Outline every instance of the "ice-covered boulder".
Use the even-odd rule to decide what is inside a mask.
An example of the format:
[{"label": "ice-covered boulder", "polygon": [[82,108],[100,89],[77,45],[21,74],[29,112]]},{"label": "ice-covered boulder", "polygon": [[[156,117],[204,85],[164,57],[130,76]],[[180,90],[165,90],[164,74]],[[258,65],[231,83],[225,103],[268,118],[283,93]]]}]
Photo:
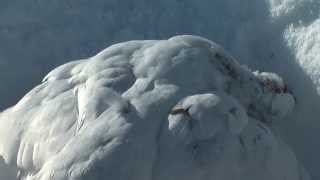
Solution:
[{"label": "ice-covered boulder", "polygon": [[[27,180],[98,180],[102,179],[125,180],[201,180],[207,179],[234,180],[239,179],[280,180],[287,179],[294,180],[309,179],[307,175],[289,148],[271,129],[272,124],[286,115],[294,108],[295,101],[292,92],[284,90],[285,84],[278,75],[265,73],[252,73],[248,68],[241,66],[217,44],[203,38],[192,36],[177,36],[168,40],[150,41],[132,41],[113,45],[93,57],[68,63],[57,68],[48,74],[40,85],[36,87],[20,100],[16,105],[0,114],[0,154],[6,162],[17,169],[19,178]],[[274,90],[275,87],[283,90]]]}]

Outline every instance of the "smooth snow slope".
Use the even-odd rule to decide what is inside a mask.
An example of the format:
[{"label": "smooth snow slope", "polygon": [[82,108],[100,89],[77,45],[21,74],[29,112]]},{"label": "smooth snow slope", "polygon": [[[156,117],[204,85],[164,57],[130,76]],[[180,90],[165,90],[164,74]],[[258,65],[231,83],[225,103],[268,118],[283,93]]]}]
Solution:
[{"label": "smooth snow slope", "polygon": [[27,180],[99,180],[103,179],[126,180],[205,180],[209,179],[230,180],[281,180],[285,179],[296,180],[309,180],[308,176],[292,152],[271,127],[293,110],[295,105],[294,97],[280,77],[271,73],[253,73],[245,67],[241,66],[217,44],[195,36],[177,36],[168,40],[152,41],[132,41],[111,46],[91,58],[70,62],[55,69],[46,76],[41,84],[36,87],[20,100],[18,104],[0,114],[0,154],[6,162],[19,171],[18,177]]}]

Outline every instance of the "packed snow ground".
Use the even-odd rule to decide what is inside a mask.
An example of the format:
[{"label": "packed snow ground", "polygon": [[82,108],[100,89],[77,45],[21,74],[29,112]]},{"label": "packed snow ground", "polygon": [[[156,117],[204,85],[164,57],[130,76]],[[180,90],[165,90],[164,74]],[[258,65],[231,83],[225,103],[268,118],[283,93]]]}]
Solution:
[{"label": "packed snow ground", "polygon": [[253,68],[265,71],[276,72],[284,78],[296,96],[298,103],[294,113],[286,120],[280,122],[279,127],[283,137],[289,143],[315,180],[320,178],[319,164],[320,160],[320,147],[318,139],[320,126],[319,119],[320,115],[319,78],[319,31],[320,0],[261,0],[257,1],[247,0],[204,0],[200,1],[188,0],[150,0],[137,0],[133,1],[119,0],[78,0],[34,1],[0,0],[0,80],[0,110],[14,104],[27,92],[34,86],[38,84],[43,76],[54,67],[71,60],[92,56],[98,50],[116,42],[135,39],[164,39],[177,34],[190,34],[201,35],[219,43],[234,55],[241,63],[246,64]]},{"label": "packed snow ground", "polygon": [[241,65],[216,44],[196,36],[177,36],[168,40],[152,41],[132,41],[111,46],[91,58],[70,62],[53,70],[44,78],[43,82],[22,98],[16,105],[0,114],[0,156],[18,172],[18,177],[27,180],[98,180],[102,179],[133,180],[205,180],[209,179],[230,180],[281,180],[285,179],[296,180],[309,180],[308,175],[293,153],[278,135],[272,126],[293,111],[296,101],[294,95],[287,87],[285,82],[277,74],[253,72]]}]

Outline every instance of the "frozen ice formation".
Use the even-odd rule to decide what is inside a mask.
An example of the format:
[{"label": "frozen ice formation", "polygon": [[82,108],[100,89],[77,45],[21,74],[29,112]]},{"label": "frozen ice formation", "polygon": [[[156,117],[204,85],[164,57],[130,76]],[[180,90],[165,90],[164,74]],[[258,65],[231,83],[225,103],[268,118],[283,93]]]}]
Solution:
[{"label": "frozen ice formation", "polygon": [[177,36],[168,40],[150,41],[132,41],[114,45],[104,50],[93,57],[68,63],[57,68],[49,73],[40,85],[36,87],[21,99],[16,105],[0,114],[0,157],[17,170],[19,178],[25,180],[154,180],[205,180],[209,179],[230,180],[281,180],[285,179],[296,180],[308,180],[308,176],[294,154],[273,130],[273,123],[280,120],[293,110],[295,103],[294,96],[280,76],[272,73],[253,72],[241,65],[218,45],[208,40],[194,36]]}]

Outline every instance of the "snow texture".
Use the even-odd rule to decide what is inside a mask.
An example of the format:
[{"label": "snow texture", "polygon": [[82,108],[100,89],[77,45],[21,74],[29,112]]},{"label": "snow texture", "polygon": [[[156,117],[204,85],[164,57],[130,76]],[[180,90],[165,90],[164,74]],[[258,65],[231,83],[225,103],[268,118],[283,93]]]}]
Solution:
[{"label": "snow texture", "polygon": [[297,160],[294,154],[271,127],[292,111],[296,103],[293,94],[286,89],[286,84],[281,77],[273,73],[252,72],[247,68],[241,65],[218,45],[208,40],[195,36],[176,36],[168,40],[150,41],[132,41],[113,45],[91,58],[70,62],[55,69],[46,76],[41,84],[37,86],[26,95],[14,106],[0,114],[0,154],[8,165],[16,168],[18,178],[26,180],[96,180],[100,179],[129,180],[204,180],[209,179],[232,180],[271,180],[308,180],[309,176]]},{"label": "snow texture", "polygon": [[285,36],[289,43],[290,47],[296,51],[295,55],[301,65],[301,66],[305,68],[307,73],[308,73],[315,84],[317,88],[318,92],[320,92],[320,79],[319,81],[320,73],[318,67],[320,67],[320,63],[319,59],[320,57],[319,53],[320,49],[320,18],[314,22],[309,25],[304,25],[296,26],[292,25],[288,28],[286,32],[286,36]]}]

